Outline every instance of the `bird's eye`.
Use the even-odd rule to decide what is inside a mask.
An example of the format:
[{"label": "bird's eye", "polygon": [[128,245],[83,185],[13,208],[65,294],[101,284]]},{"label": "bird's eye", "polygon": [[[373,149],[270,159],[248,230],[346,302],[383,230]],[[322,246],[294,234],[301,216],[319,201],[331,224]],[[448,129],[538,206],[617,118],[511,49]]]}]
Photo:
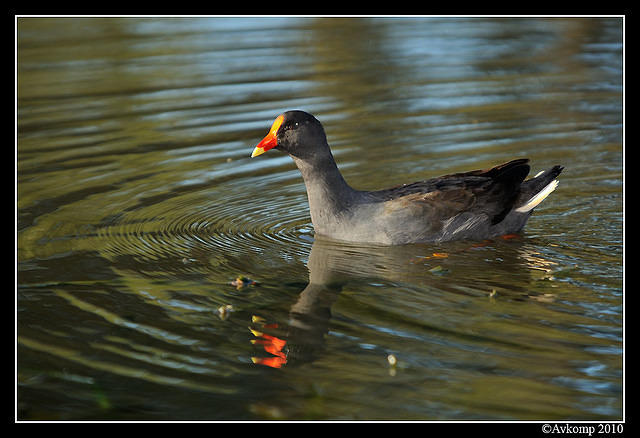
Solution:
[{"label": "bird's eye", "polygon": [[297,129],[299,125],[299,122],[290,122],[284,126],[284,131],[287,131],[293,129]]}]

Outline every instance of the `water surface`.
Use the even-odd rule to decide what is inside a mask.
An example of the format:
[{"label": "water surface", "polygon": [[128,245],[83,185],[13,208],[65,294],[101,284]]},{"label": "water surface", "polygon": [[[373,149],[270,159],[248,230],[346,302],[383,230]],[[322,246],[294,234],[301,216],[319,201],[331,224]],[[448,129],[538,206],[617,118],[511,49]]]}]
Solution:
[{"label": "water surface", "polygon": [[[448,18],[23,18],[17,19],[17,419],[26,420],[617,420],[623,417],[623,211],[622,20],[618,18],[529,19]],[[557,164],[565,165],[558,189],[538,207],[521,237],[505,240],[382,248],[326,242],[314,236],[302,180],[290,159],[275,150],[252,160],[249,155],[279,112],[296,108],[312,112],[322,121],[341,170],[352,187],[372,190],[449,173],[489,167],[514,158],[529,157],[533,174]]]}]

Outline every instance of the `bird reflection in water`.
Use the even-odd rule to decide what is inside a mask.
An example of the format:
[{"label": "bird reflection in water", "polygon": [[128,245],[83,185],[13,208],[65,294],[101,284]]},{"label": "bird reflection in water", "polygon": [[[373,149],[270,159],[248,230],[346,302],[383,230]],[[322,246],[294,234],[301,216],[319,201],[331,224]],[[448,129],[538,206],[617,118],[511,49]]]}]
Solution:
[{"label": "bird reflection in water", "polygon": [[[459,242],[442,248],[429,245],[379,246],[370,246],[342,243],[316,238],[308,258],[309,282],[290,309],[287,324],[271,322],[261,316],[253,316],[249,329],[253,335],[252,344],[261,348],[252,359],[253,363],[274,368],[304,364],[313,361],[323,353],[331,319],[331,308],[345,285],[349,283],[383,279],[392,282],[425,285],[425,293],[434,288],[443,292],[459,294],[470,286],[489,297],[495,294],[495,285],[504,283],[506,279],[514,280],[513,286],[500,293],[515,300],[536,299],[525,286],[542,271],[545,276],[551,275],[553,263],[545,261],[543,256],[527,243],[522,236],[509,235],[503,238],[478,242]],[[444,269],[434,270],[433,263],[438,266],[448,262]],[[490,252],[495,252],[495,260],[487,260]],[[482,251],[482,257],[478,257],[477,251]],[[445,278],[437,273],[446,272]]]}]

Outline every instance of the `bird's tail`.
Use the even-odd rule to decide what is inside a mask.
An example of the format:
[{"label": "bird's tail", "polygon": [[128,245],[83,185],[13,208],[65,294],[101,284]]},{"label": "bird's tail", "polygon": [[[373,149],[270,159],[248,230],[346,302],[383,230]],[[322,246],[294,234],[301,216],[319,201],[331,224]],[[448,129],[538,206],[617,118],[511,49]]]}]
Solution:
[{"label": "bird's tail", "polygon": [[554,167],[546,171],[541,172],[533,178],[523,183],[522,188],[525,189],[525,194],[530,194],[529,198],[520,206],[514,210],[517,212],[525,213],[530,211],[543,201],[547,196],[555,190],[558,184],[558,180],[554,178],[559,175],[563,168],[562,166],[554,166]]}]

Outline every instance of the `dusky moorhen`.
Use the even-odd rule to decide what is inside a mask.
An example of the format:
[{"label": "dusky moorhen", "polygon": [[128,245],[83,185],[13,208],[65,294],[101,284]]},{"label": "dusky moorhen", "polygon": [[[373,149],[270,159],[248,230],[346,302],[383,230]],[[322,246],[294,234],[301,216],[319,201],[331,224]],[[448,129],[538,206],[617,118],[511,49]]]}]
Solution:
[{"label": "dusky moorhen", "polygon": [[323,125],[313,116],[303,111],[286,111],[276,118],[268,134],[255,148],[251,157],[258,156],[273,148],[281,150],[291,156],[301,173],[306,186],[312,223],[317,234],[332,239],[354,242],[393,245],[423,242],[439,242],[455,240],[481,240],[516,233],[522,230],[533,209],[555,189],[558,183],[556,179],[564,167],[557,165],[525,181],[530,169],[527,158],[516,159],[489,169],[451,174],[377,191],[358,191],[349,186],[339,171],[327,141]]}]

